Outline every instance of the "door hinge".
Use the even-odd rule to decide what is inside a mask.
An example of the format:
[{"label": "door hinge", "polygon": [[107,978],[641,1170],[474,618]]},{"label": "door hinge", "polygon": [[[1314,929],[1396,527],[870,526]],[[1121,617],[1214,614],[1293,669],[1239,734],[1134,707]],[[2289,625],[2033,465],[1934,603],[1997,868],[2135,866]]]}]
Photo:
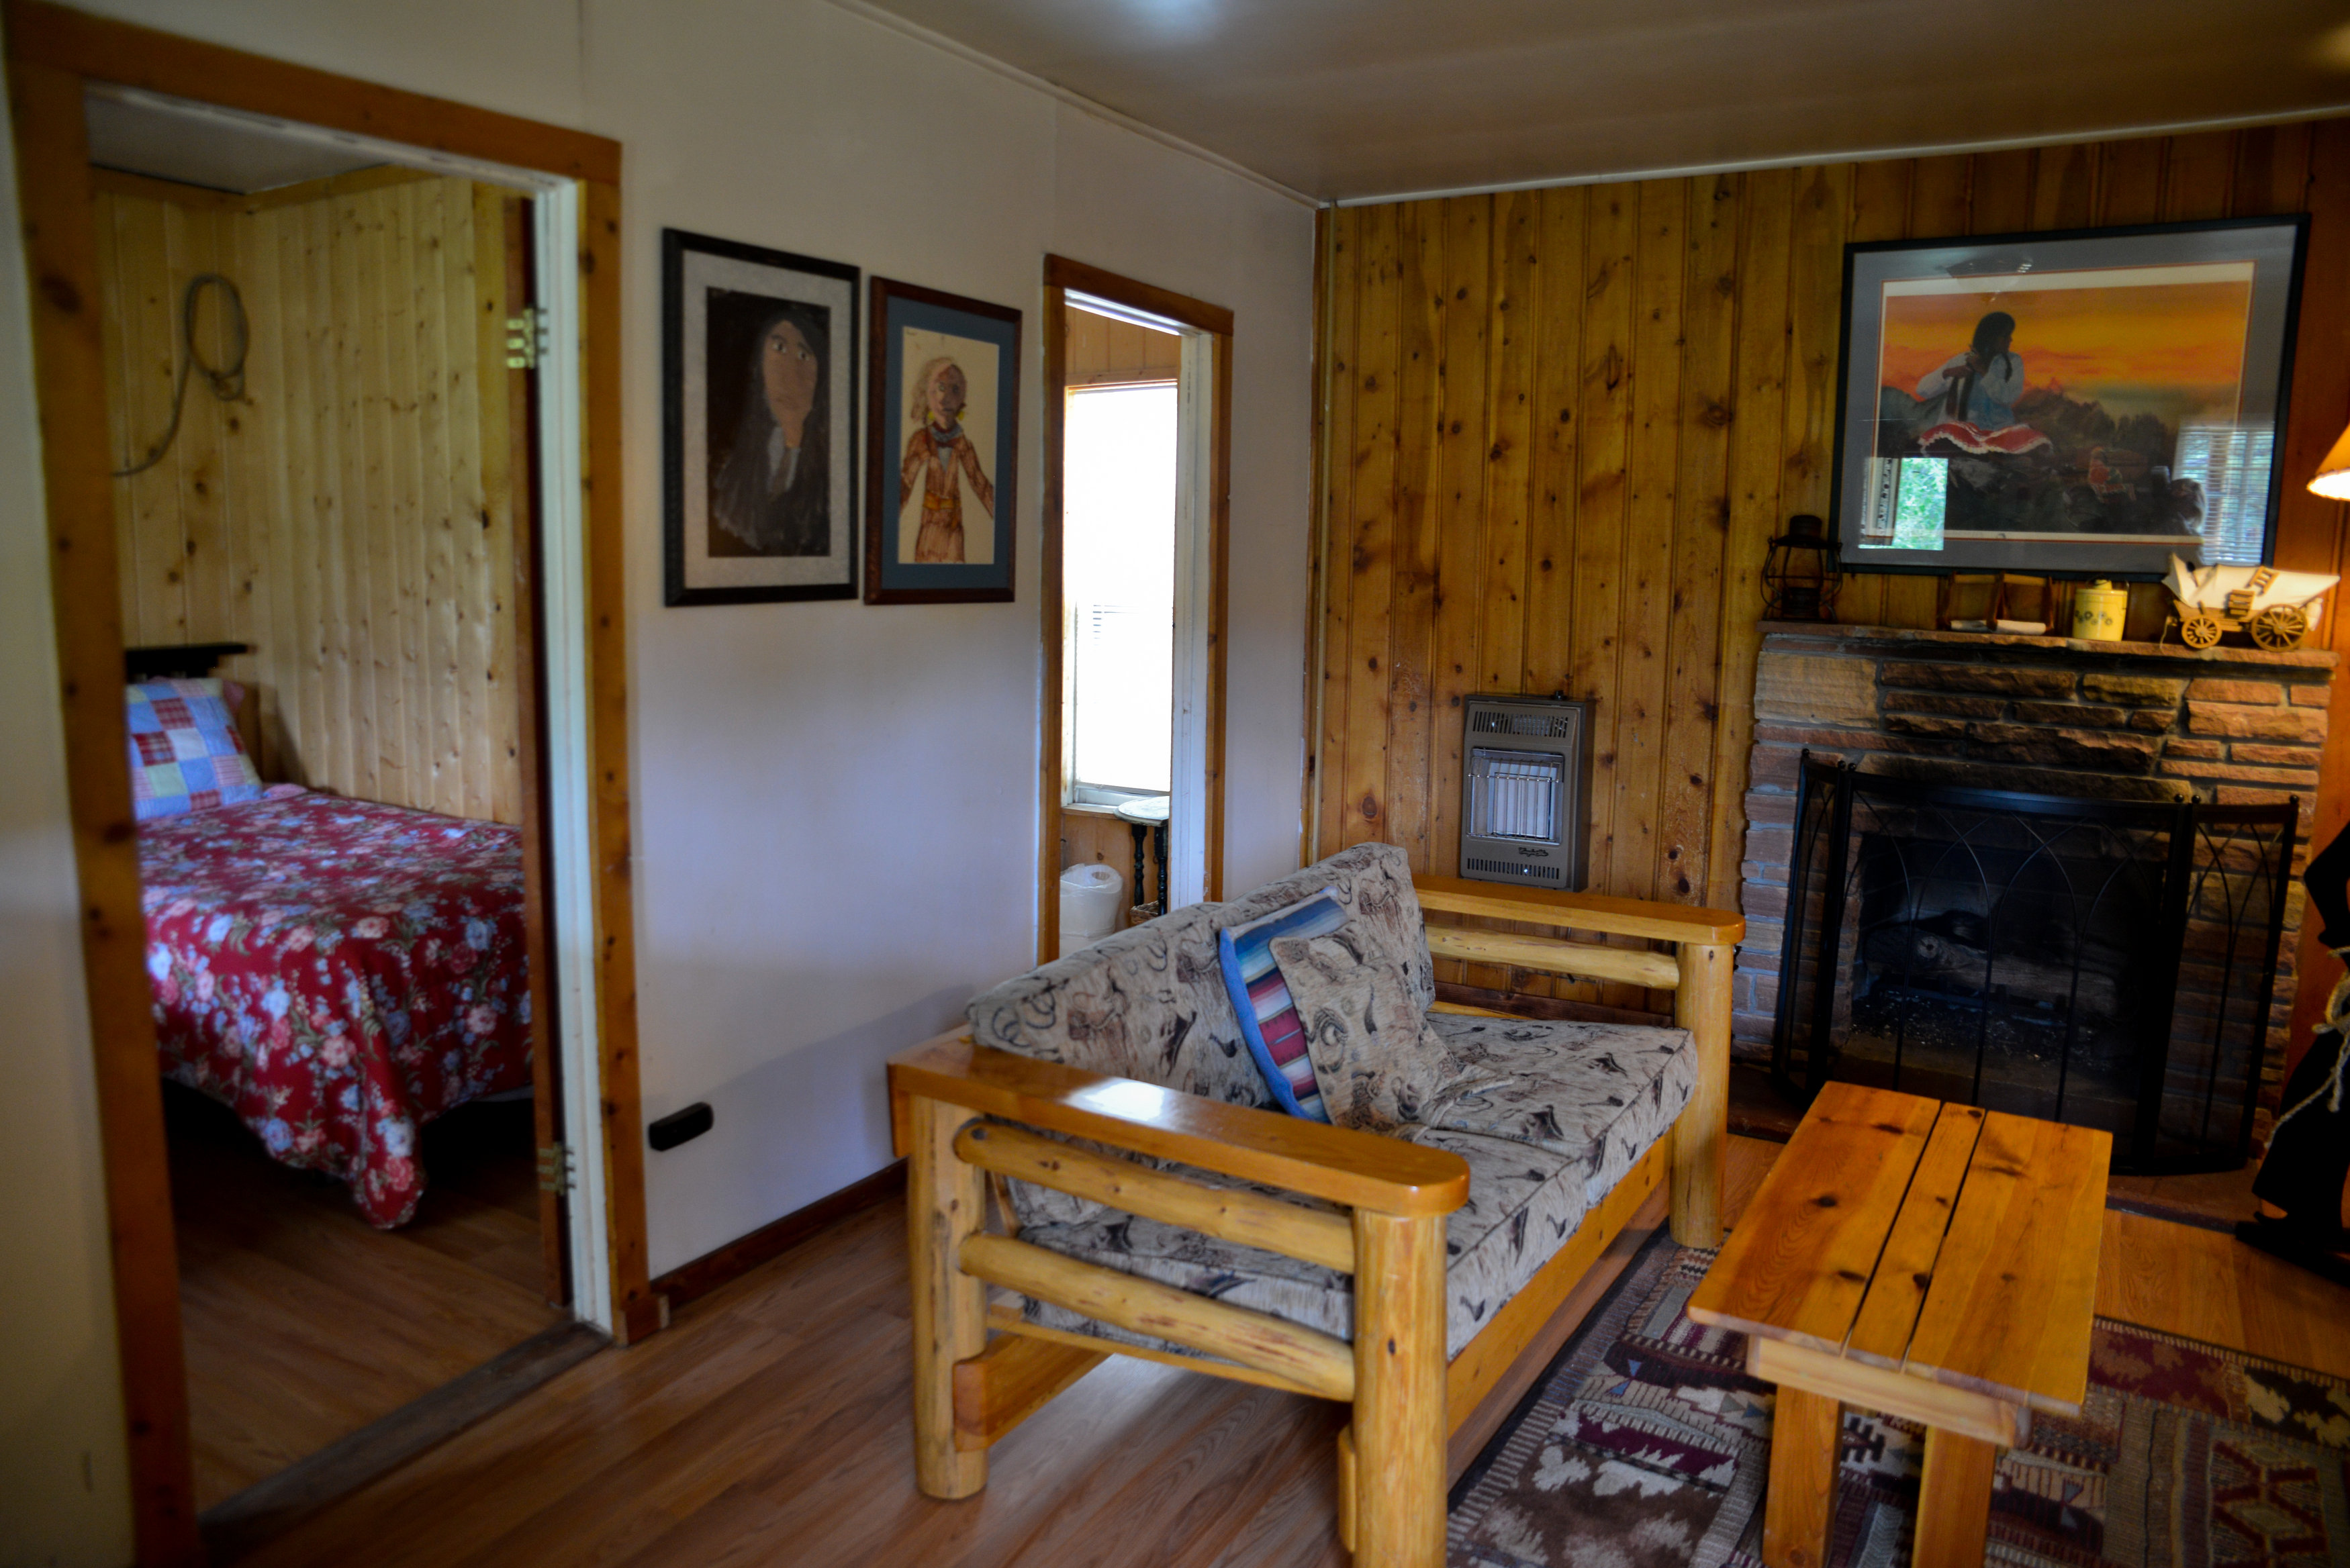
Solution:
[{"label": "door hinge", "polygon": [[567,1144],[556,1143],[539,1147],[537,1153],[538,1183],[540,1190],[558,1196],[567,1195],[576,1184],[576,1171],[573,1154]]},{"label": "door hinge", "polygon": [[506,366],[513,369],[535,369],[548,347],[548,327],[543,314],[536,307],[525,307],[521,314],[506,318]]}]

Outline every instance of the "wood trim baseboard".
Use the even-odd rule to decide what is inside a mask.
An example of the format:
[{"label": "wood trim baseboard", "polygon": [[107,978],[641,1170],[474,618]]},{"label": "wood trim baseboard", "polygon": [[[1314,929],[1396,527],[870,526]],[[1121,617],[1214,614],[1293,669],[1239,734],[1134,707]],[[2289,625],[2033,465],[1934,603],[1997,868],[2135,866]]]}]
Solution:
[{"label": "wood trim baseboard", "polygon": [[649,1289],[657,1297],[664,1297],[671,1313],[778,1256],[853,1214],[903,1194],[907,1179],[907,1161],[901,1158],[878,1171],[652,1280]]}]

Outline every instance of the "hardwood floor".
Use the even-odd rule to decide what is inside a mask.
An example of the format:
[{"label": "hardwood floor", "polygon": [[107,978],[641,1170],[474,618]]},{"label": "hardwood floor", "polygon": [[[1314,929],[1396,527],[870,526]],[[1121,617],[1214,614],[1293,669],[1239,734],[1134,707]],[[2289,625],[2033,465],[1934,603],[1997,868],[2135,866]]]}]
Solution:
[{"label": "hardwood floor", "polygon": [[[630,1350],[603,1353],[408,1467],[281,1536],[248,1561],[260,1564],[569,1566],[922,1564],[924,1568],[1014,1563],[1093,1568],[1338,1568],[1347,1559],[1334,1539],[1333,1447],[1342,1407],[1134,1361],[1109,1360],[993,1449],[989,1489],[962,1503],[936,1503],[915,1493],[911,1472],[902,1201],[864,1211],[684,1310],[672,1329]],[[2114,1213],[2106,1224],[2099,1311],[2350,1375],[2350,1295],[2216,1233]],[[1739,1214],[1779,1146],[1735,1138],[1726,1208]]]},{"label": "hardwood floor", "polygon": [[415,1220],[397,1231],[377,1232],[359,1216],[340,1182],[274,1163],[233,1114],[199,1095],[165,1084],[199,1509],[207,1509],[567,1318],[543,1302],[530,1106],[525,1103],[463,1106],[425,1130],[423,1144],[430,1185]]}]

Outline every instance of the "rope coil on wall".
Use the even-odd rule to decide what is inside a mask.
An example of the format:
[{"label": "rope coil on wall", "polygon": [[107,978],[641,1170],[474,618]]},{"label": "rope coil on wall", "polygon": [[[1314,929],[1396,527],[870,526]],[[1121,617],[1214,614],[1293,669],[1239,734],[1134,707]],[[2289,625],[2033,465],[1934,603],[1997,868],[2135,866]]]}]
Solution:
[{"label": "rope coil on wall", "polygon": [[[244,397],[245,365],[249,344],[249,327],[241,296],[234,283],[220,274],[209,273],[192,277],[183,295],[181,327],[182,353],[175,379],[169,426],[140,461],[111,473],[117,479],[131,477],[156,465],[169,451],[179,432],[191,368],[201,369],[215,398],[231,403]],[[218,369],[204,361],[196,346],[196,321],[199,296],[207,286],[218,287],[223,293],[232,344],[229,366]]]}]

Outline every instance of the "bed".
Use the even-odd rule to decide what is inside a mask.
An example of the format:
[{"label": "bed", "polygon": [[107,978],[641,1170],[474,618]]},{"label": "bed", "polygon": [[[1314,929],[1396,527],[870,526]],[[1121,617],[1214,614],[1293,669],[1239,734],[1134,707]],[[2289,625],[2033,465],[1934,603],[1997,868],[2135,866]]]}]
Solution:
[{"label": "bed", "polygon": [[348,1183],[361,1214],[379,1229],[405,1224],[426,1189],[419,1140],[424,1125],[470,1099],[530,1085],[530,1030],[521,846],[517,829],[277,785],[261,798],[141,822],[139,848],[154,1013],[164,1075],[233,1108],[280,1162],[321,1172]]}]

